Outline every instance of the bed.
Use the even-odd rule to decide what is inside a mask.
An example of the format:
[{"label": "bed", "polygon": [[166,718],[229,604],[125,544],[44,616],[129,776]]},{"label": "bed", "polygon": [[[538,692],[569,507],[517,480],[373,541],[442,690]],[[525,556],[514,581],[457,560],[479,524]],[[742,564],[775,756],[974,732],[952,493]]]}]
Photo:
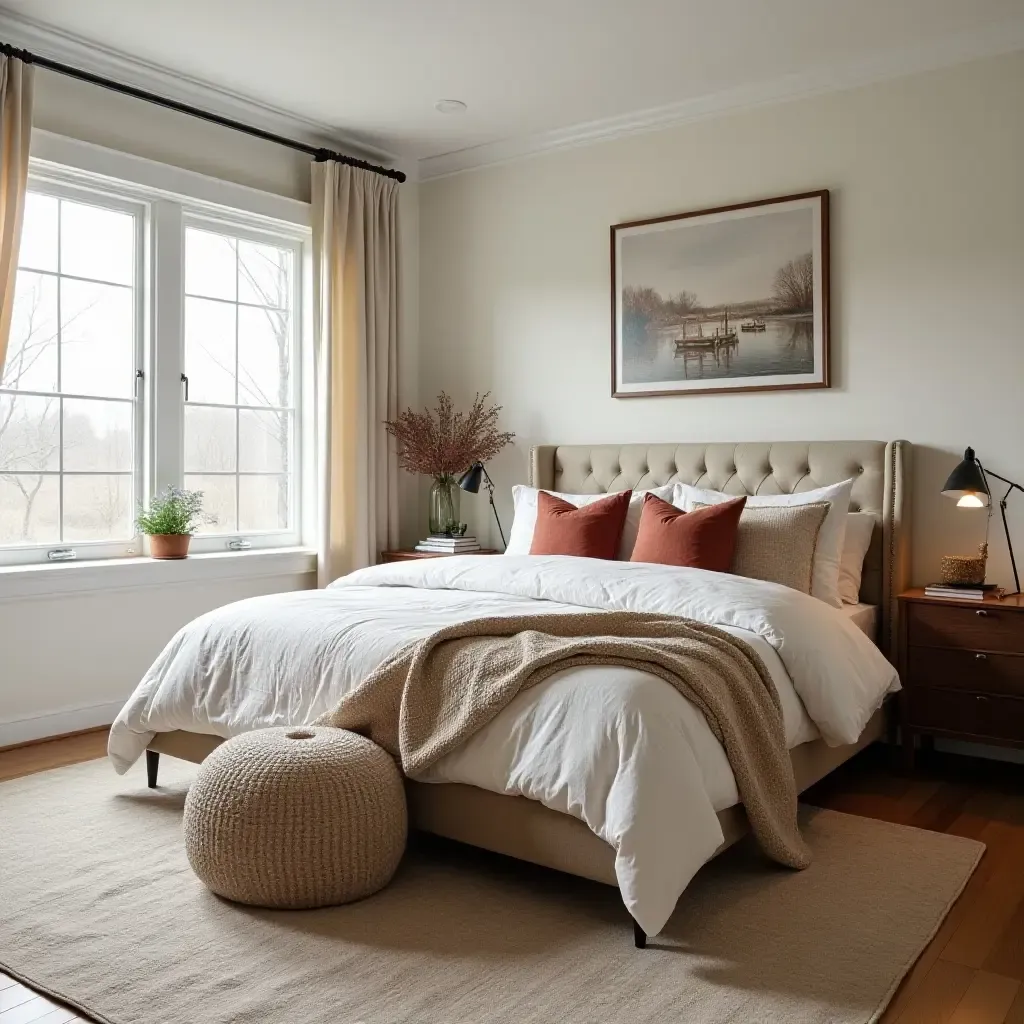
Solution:
[{"label": "bed", "polygon": [[[850,510],[870,513],[876,520],[861,582],[860,603],[841,612],[857,631],[874,633],[872,640],[891,662],[894,658],[896,595],[907,585],[909,554],[909,446],[905,441],[814,442],[539,446],[531,451],[530,483],[537,488],[584,494],[646,489],[677,481],[737,494],[776,494],[796,492],[853,478]],[[574,808],[546,806],[544,802],[478,785],[436,779],[407,782],[411,824],[418,829],[621,888],[636,923],[637,944],[642,946],[644,932],[656,933],[666,916],[662,909],[649,909],[624,889],[621,852],[587,825]],[[185,711],[163,716],[162,731],[153,729],[155,700],[138,695],[119,717],[122,738],[142,739],[153,786],[160,753],[198,763],[233,731],[213,716],[191,728]],[[885,733],[887,709],[880,702],[849,742],[827,744],[822,736],[793,745],[790,754],[799,792],[804,790]],[[741,804],[715,809],[720,839],[710,856],[729,846],[748,830]],[[455,574],[460,558],[378,569],[417,572],[434,581]],[[475,567],[474,573],[498,573],[502,558],[477,558],[493,568]],[[546,579],[558,582],[556,567],[546,569]],[[111,741],[112,756],[119,726],[115,723]],[[704,850],[697,859],[706,861],[709,851]]]}]

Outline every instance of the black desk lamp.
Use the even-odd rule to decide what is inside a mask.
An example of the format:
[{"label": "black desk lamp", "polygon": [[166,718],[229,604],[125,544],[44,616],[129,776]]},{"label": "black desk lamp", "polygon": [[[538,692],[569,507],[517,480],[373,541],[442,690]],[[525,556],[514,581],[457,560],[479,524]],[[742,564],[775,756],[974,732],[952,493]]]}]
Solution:
[{"label": "black desk lamp", "polygon": [[485,482],[489,495],[489,500],[501,537],[503,548],[508,546],[503,531],[494,501],[494,485],[482,462],[477,461],[463,475],[458,482],[461,489],[467,492],[475,494],[479,492],[481,480]]},{"label": "black desk lamp", "polygon": [[992,513],[992,500],[988,480],[989,475],[1009,486],[999,502],[1001,516],[1012,568],[1016,590],[1015,594],[1020,594],[1020,583],[1006,517],[1007,498],[1014,489],[1024,492],[1024,487],[1003,477],[993,471],[986,471],[972,448],[968,447],[964,454],[964,458],[949,476],[942,491],[945,496],[956,499],[959,507],[989,507],[989,521]]}]

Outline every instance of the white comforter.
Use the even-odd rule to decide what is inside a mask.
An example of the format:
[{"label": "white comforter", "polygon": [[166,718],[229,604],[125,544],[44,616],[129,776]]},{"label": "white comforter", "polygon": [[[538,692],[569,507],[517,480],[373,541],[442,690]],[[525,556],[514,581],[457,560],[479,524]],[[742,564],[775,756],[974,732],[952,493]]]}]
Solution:
[{"label": "white comforter", "polygon": [[[377,566],[338,580],[327,589],[249,599],[201,616],[177,633],[148,672],[110,730],[109,755],[120,774],[138,758],[155,733],[180,729],[229,737],[255,728],[311,722],[401,645],[451,623],[474,617],[599,609],[670,613],[716,624],[747,641],[766,662],[781,698],[790,748],[820,735],[830,744],[853,743],[887,693],[899,687],[894,670],[865,635],[836,609],[783,586],[700,570],[564,557],[462,557]],[[660,931],[688,882],[724,839],[715,813],[737,802],[737,787],[723,749],[698,711],[663,680],[639,671],[608,667],[583,667],[563,672],[518,695],[491,723],[432,767],[422,781],[467,783],[499,793],[520,794],[579,818],[616,850],[616,872],[625,905],[649,935]]]}]

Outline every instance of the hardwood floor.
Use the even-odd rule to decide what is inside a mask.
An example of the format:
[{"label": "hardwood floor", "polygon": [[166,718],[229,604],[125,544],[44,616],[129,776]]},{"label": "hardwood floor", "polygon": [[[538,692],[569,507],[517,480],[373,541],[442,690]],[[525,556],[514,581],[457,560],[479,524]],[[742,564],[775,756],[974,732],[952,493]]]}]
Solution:
[{"label": "hardwood floor", "polygon": [[[960,899],[901,986],[881,1021],[889,1024],[1024,1024],[1024,766],[935,754],[928,756],[912,778],[895,773],[886,749],[875,746],[852,760],[803,795],[807,802],[855,814],[975,838],[987,844],[987,852]],[[105,730],[26,747],[0,750],[0,781],[104,755],[106,740]],[[63,1024],[86,1019],[0,974],[0,1024]]]}]

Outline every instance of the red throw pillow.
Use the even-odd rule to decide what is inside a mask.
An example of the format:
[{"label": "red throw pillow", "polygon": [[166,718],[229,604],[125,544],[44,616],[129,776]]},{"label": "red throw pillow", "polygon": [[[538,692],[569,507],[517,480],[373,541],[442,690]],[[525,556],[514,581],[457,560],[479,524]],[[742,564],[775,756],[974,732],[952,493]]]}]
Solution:
[{"label": "red throw pillow", "polygon": [[642,508],[638,535],[630,559],[634,562],[646,562],[729,572],[735,548],[740,517],[746,502],[746,496],[689,512],[679,509],[654,495],[646,494]]},{"label": "red throw pillow", "polygon": [[615,559],[629,506],[631,491],[623,491],[581,507],[577,507],[542,490],[538,492],[536,524],[530,550],[531,555],[571,555],[607,559]]}]

